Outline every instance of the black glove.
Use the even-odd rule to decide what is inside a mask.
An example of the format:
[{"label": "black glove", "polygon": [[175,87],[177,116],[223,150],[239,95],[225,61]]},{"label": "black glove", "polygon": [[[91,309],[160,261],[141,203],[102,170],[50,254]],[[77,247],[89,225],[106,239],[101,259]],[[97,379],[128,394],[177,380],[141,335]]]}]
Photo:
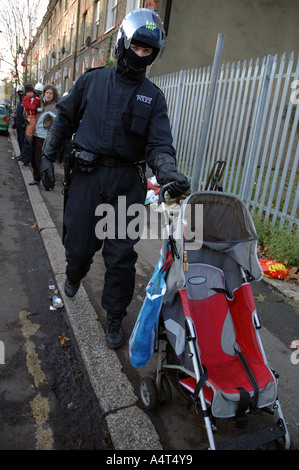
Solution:
[{"label": "black glove", "polygon": [[156,177],[158,183],[162,186],[166,185],[168,183],[173,183],[167,190],[171,198],[174,198],[185,193],[190,187],[189,181],[184,174],[178,172],[176,166],[174,157],[165,154],[159,156],[149,165],[152,169]]},{"label": "black glove", "polygon": [[53,162],[48,159],[44,156],[43,155],[41,162],[41,167],[40,169],[42,182],[46,190],[54,189],[55,185],[55,180],[54,167]]}]

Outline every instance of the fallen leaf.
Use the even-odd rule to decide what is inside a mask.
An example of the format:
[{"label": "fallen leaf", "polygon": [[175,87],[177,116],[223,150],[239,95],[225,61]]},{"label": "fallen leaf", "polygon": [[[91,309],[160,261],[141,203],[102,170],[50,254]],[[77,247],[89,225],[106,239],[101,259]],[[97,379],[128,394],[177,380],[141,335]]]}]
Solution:
[{"label": "fallen leaf", "polygon": [[64,335],[64,333],[60,336],[59,337],[60,345],[64,347],[65,347],[69,346],[68,341],[70,341],[70,339]]},{"label": "fallen leaf", "polygon": [[266,298],[266,297],[261,294],[257,295],[259,296],[255,296],[255,299],[259,302],[264,302]]},{"label": "fallen leaf", "polygon": [[31,227],[31,228],[35,228],[39,226],[38,225],[36,221]]},{"label": "fallen leaf", "polygon": [[295,349],[299,349],[299,340],[296,340],[292,341],[292,342],[290,346],[290,348]]},{"label": "fallen leaf", "polygon": [[299,275],[297,267],[292,267],[289,272],[289,278],[292,279],[297,279],[297,280],[299,279]]}]

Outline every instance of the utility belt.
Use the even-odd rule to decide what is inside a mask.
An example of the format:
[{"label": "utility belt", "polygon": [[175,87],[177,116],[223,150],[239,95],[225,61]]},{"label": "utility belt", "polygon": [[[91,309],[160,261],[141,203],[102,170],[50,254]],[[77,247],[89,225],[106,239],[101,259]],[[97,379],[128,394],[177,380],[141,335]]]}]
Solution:
[{"label": "utility belt", "polygon": [[72,166],[74,171],[85,172],[90,172],[94,169],[100,167],[98,166],[103,166],[112,168],[120,166],[134,166],[141,167],[145,172],[145,161],[135,162],[129,162],[111,157],[103,154],[96,154],[82,150],[74,150],[72,156],[73,164]]}]

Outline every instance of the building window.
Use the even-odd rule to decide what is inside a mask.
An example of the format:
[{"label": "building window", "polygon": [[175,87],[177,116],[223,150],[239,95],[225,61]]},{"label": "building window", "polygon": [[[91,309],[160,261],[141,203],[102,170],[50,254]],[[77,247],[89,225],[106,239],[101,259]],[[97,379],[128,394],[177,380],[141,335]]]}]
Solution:
[{"label": "building window", "polygon": [[127,2],[126,11],[126,15],[130,12],[134,10],[139,8],[139,5],[140,1],[138,0],[128,0]]},{"label": "building window", "polygon": [[64,80],[64,93],[67,93],[68,92],[70,87],[69,82],[69,77],[65,77]]},{"label": "building window", "polygon": [[117,0],[108,0],[107,14],[106,29],[107,31],[115,26],[116,18]]},{"label": "building window", "polygon": [[62,18],[64,13],[63,8],[63,0],[59,0],[59,4],[60,18]]},{"label": "building window", "polygon": [[58,65],[60,61],[60,39],[58,39],[57,44],[57,52],[56,61],[56,65]]},{"label": "building window", "polygon": [[67,43],[67,33],[65,32],[63,33],[62,48],[61,52],[62,54],[62,59],[64,58],[63,56],[67,53],[66,49]]},{"label": "building window", "polygon": [[72,23],[70,31],[70,54],[73,54],[74,50],[74,26]]},{"label": "building window", "polygon": [[38,81],[43,81],[44,71],[44,60],[45,59],[41,58],[39,64],[39,77]]},{"label": "building window", "polygon": [[82,32],[82,46],[86,45],[85,44],[86,39],[87,35],[87,10],[83,13],[83,17]]},{"label": "building window", "polygon": [[56,56],[55,51],[53,46],[52,48],[51,59],[51,63],[50,67],[53,68],[55,65],[55,60]]},{"label": "building window", "polygon": [[94,16],[93,25],[94,23],[93,32],[93,40],[94,40],[98,37],[99,33],[100,12],[100,0],[98,0],[94,2]]}]

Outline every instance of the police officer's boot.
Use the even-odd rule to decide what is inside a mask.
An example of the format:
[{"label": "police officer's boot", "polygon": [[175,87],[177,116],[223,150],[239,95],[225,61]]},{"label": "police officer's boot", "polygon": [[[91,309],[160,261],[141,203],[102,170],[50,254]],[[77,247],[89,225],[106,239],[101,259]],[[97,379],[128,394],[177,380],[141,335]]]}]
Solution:
[{"label": "police officer's boot", "polygon": [[115,349],[119,348],[123,342],[123,333],[121,325],[123,319],[126,313],[113,313],[107,312],[107,317],[106,332],[105,336],[107,348]]},{"label": "police officer's boot", "polygon": [[65,287],[64,285],[65,294],[69,297],[74,297],[76,294],[80,286],[80,281],[76,282],[74,282],[70,281],[68,277],[67,277],[65,281]]}]

